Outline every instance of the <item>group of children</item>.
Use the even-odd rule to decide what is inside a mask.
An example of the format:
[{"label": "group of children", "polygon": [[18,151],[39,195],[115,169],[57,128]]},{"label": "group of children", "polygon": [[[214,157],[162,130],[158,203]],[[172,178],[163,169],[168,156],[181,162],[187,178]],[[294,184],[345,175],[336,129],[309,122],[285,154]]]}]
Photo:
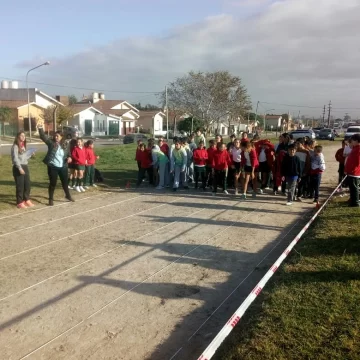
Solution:
[{"label": "group of children", "polygon": [[206,148],[206,141],[199,128],[196,133],[187,138],[174,138],[171,147],[161,137],[156,145],[154,139],[150,139],[147,145],[139,141],[135,156],[139,169],[137,185],[140,186],[147,172],[150,184],[155,186],[159,190],[172,186],[174,192],[181,186],[187,190],[190,183],[195,182],[195,189],[200,188],[205,191],[209,187],[215,196],[220,186],[224,194],[228,194],[228,188],[234,188],[235,195],[241,194],[242,199],[247,199],[248,187],[252,188],[252,197],[256,197],[257,193],[263,193],[265,189],[270,189],[271,183],[275,196],[280,190],[283,195],[287,195],[287,205],[292,205],[294,200],[300,201],[304,198],[311,198],[317,204],[319,200],[319,191],[322,175],[326,168],[322,147],[313,140],[308,138],[304,138],[294,141],[289,134],[285,133],[280,136],[278,145],[274,145],[268,140],[261,140],[256,136],[250,140],[245,132],[237,139],[233,134],[229,143],[225,144],[221,136],[216,136],[215,140],[210,140],[208,148]]},{"label": "group of children", "polygon": [[85,192],[90,186],[97,187],[94,180],[95,176],[95,165],[96,161],[100,157],[95,155],[94,150],[94,144],[93,140],[89,140],[84,144],[83,139],[79,138],[75,138],[70,140],[69,147],[69,153],[71,156],[72,161],[68,164],[69,174],[68,184],[68,188],[74,190],[78,192]]}]

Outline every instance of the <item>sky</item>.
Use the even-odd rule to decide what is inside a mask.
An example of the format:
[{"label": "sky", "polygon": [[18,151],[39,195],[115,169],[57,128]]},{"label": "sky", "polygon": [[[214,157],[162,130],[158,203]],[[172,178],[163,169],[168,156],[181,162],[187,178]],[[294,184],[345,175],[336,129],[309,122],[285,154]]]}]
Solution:
[{"label": "sky", "polygon": [[85,0],[49,2],[42,0],[17,0],[4,2],[1,7],[2,29],[9,29],[0,39],[1,52],[0,61],[0,79],[19,79],[23,88],[26,71],[48,60],[51,66],[42,67],[30,73],[30,85],[53,95],[87,95],[92,91],[103,91],[107,99],[123,99],[131,102],[158,103],[155,93],[162,91],[167,84],[190,71],[206,71],[227,70],[240,77],[247,88],[254,108],[259,100],[259,112],[278,113],[289,112],[293,115],[320,116],[324,105],[332,101],[334,117],[342,117],[349,112],[353,118],[360,117],[360,106],[358,102],[360,86],[360,49],[357,37],[360,31],[360,0],[108,0]]}]

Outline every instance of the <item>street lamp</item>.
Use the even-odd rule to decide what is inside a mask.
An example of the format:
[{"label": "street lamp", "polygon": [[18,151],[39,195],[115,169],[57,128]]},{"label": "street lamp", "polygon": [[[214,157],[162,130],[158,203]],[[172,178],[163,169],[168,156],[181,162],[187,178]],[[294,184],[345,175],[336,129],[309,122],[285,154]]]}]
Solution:
[{"label": "street lamp", "polygon": [[268,112],[276,110],[274,109],[270,109],[265,111],[264,119],[264,123],[265,133],[267,133],[266,126],[266,116]]},{"label": "street lamp", "polygon": [[29,131],[29,136],[30,144],[32,139],[31,134],[31,126],[30,109],[30,99],[28,81],[28,76],[31,71],[43,66],[50,65],[50,63],[51,62],[47,61],[46,62],[31,69],[27,72],[26,77],[27,96],[28,108],[28,113]]}]

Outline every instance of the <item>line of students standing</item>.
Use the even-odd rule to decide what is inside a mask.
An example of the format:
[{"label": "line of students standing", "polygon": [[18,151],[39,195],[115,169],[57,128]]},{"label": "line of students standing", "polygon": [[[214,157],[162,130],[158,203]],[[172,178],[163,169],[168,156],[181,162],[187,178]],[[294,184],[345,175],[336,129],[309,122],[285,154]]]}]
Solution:
[{"label": "line of students standing", "polygon": [[314,202],[318,202],[321,176],[326,167],[321,146],[317,146],[314,141],[307,139],[299,139],[295,143],[287,133],[280,135],[279,142],[275,147],[269,140],[261,140],[256,136],[250,141],[246,133],[242,133],[241,140],[231,135],[231,140],[226,146],[223,142],[222,137],[218,135],[215,139],[209,141],[209,146],[206,150],[206,141],[199,128],[195,134],[186,139],[174,138],[171,148],[165,143],[162,137],[156,146],[154,139],[150,139],[147,146],[141,142],[138,143],[135,159],[138,163],[139,171],[137,186],[141,185],[147,171],[151,184],[158,185],[156,189],[160,190],[170,186],[171,178],[173,191],[177,191],[180,186],[188,190],[188,183],[195,182],[195,189],[201,187],[204,191],[208,186],[215,196],[220,186],[224,194],[228,194],[228,188],[234,188],[235,195],[241,194],[242,199],[246,199],[248,194],[248,187],[252,188],[252,197],[256,197],[257,193],[263,193],[273,182],[273,192],[276,196],[280,188],[284,196],[288,187],[287,204],[291,205],[294,200],[300,201],[304,198],[313,198]]}]

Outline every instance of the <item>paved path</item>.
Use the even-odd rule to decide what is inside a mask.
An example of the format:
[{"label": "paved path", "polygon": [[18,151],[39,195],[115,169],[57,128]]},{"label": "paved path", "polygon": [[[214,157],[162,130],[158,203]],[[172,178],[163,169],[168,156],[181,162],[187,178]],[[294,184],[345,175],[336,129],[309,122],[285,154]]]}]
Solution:
[{"label": "paved path", "polygon": [[[231,196],[211,196],[193,191],[176,193],[130,192],[116,190],[71,204],[25,212],[0,213],[0,346],[2,359],[169,359],[177,352],[176,359],[195,359],[268,268],[278,254],[293,238],[314,206],[309,203],[298,203],[286,208],[284,198],[267,195],[258,196],[256,200],[241,201]],[[325,178],[325,186],[333,185],[336,164],[331,160],[335,149],[330,148],[325,152],[328,159],[328,174]]]}]

